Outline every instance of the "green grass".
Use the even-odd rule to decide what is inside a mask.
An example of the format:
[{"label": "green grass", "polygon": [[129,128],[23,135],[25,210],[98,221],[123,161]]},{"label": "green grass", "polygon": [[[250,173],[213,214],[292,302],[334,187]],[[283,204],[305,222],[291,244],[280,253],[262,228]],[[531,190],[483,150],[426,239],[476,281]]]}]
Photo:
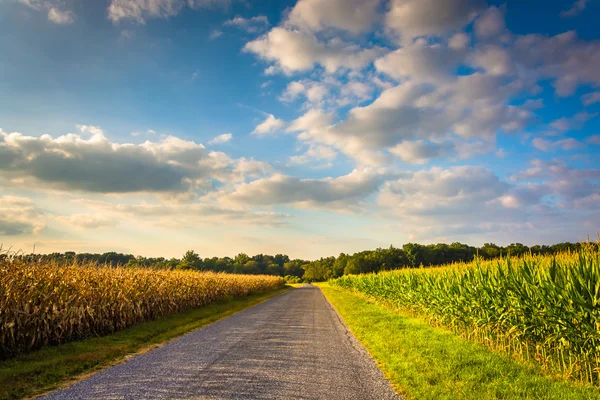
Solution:
[{"label": "green grass", "polygon": [[85,340],[63,344],[59,346],[49,347],[0,362],[0,399],[17,399],[31,396],[52,390],[98,370],[124,360],[127,356],[153,348],[160,344],[262,302],[289,289],[285,288],[274,291],[217,303],[136,325],[107,336],[90,338]]},{"label": "green grass", "polygon": [[399,314],[386,307],[355,293],[331,287],[327,284],[318,284],[323,292],[361,343],[366,347],[397,391],[410,399],[555,399],[565,400],[600,399],[600,392],[592,388],[548,377],[539,369],[515,361],[506,356],[492,352],[483,346],[463,339],[446,330],[432,327],[423,320]]}]

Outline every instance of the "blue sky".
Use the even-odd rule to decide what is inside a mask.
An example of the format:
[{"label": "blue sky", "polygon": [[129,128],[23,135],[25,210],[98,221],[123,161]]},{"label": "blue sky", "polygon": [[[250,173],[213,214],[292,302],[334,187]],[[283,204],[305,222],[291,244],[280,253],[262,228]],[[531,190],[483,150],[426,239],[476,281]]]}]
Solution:
[{"label": "blue sky", "polygon": [[266,252],[309,258],[409,242],[544,243],[578,240],[600,229],[600,32],[597,28],[600,4],[593,0],[554,2],[487,2],[479,0],[309,0],[289,1],[185,0],[4,0],[0,2],[0,184],[0,243],[27,251],[35,244],[38,251],[120,251],[146,255],[175,256],[192,247],[203,256]]}]

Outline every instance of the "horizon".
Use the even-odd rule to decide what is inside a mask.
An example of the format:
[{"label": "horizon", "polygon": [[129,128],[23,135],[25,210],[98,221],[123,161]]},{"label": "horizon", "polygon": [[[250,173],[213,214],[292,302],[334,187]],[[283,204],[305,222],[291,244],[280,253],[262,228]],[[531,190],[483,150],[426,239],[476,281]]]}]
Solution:
[{"label": "horizon", "polygon": [[91,3],[80,0],[0,0],[0,116],[0,244],[47,254],[55,252],[142,254],[146,257],[179,257],[190,248],[205,258],[253,254],[283,254],[307,260],[405,244],[461,243],[479,247],[485,243],[539,245],[584,241],[600,230],[600,31],[596,28],[600,2],[583,0],[546,3],[452,0],[432,9],[428,0],[313,0],[279,1],[223,0],[105,0]]}]

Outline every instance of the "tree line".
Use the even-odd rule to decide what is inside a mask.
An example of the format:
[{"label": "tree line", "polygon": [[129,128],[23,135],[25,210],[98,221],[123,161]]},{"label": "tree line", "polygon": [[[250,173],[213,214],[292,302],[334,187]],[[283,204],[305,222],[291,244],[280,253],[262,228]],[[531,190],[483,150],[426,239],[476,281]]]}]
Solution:
[{"label": "tree line", "polygon": [[[433,266],[473,260],[476,255],[486,260],[508,255],[519,256],[526,254],[554,254],[566,251],[578,251],[582,244],[565,242],[552,245],[537,245],[529,247],[520,243],[514,243],[507,246],[499,246],[489,242],[478,248],[457,242],[450,244],[444,243],[425,245],[414,243],[405,244],[401,248],[393,246],[349,254],[342,253],[338,256],[326,257],[311,261],[299,259],[291,259],[285,254],[270,255],[258,254],[251,257],[242,252],[233,258],[229,257],[221,257],[203,258],[191,249],[180,258],[153,258],[110,252],[101,254],[68,252],[39,255],[14,254],[9,257],[35,261],[52,262],[80,263],[89,262],[116,266],[224,272],[239,274],[264,274],[284,276],[289,283],[301,282],[322,281],[348,274],[368,273],[395,269]],[[0,260],[10,256],[6,254],[0,254]]]}]

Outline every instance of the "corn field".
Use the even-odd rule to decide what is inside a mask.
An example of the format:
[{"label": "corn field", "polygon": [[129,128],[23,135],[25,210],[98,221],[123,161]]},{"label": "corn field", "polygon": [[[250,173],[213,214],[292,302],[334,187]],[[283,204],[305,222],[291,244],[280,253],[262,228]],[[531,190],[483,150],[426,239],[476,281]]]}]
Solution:
[{"label": "corn field", "polygon": [[335,286],[358,291],[383,303],[425,318],[435,325],[444,326],[469,339],[485,344],[494,350],[507,353],[518,359],[540,365],[551,375],[587,382],[600,387],[600,253],[597,246],[591,245],[578,253],[567,253],[554,256],[526,256],[520,259],[510,258],[484,262],[480,261],[448,267],[388,272],[378,274],[345,276],[329,282]]},{"label": "corn field", "polygon": [[104,335],[144,321],[229,298],[237,298],[282,287],[283,279],[279,277],[260,275],[242,275],[180,271],[121,268],[91,265],[63,265],[33,262],[12,261],[6,258],[0,261],[0,359],[41,347],[79,339],[94,335]]}]

